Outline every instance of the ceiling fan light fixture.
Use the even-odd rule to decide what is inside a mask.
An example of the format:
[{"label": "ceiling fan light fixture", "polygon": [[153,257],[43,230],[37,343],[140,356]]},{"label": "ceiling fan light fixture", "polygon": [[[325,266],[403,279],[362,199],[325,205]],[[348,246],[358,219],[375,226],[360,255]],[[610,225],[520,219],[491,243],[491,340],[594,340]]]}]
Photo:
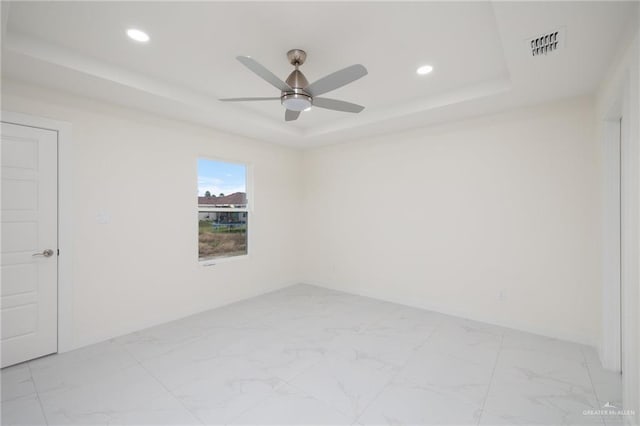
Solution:
[{"label": "ceiling fan light fixture", "polygon": [[128,37],[135,41],[142,43],[147,43],[150,39],[149,35],[143,31],[138,29],[132,28],[131,28],[126,31]]},{"label": "ceiling fan light fixture", "polygon": [[433,66],[429,65],[424,65],[417,68],[416,73],[419,75],[426,75],[432,72],[433,70]]},{"label": "ceiling fan light fixture", "polygon": [[304,111],[310,109],[312,105],[312,98],[306,94],[298,93],[292,93],[290,94],[286,94],[281,97],[281,101],[283,106],[288,110],[295,111]]}]

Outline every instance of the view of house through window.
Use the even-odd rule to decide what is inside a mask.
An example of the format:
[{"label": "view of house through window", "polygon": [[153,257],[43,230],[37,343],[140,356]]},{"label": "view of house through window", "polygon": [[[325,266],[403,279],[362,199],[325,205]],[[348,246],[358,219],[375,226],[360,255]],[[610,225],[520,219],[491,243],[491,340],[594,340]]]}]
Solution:
[{"label": "view of house through window", "polygon": [[248,247],[248,215],[246,179],[247,171],[245,165],[205,159],[198,159],[198,212],[199,230],[198,244],[200,261],[235,256],[246,255]]}]

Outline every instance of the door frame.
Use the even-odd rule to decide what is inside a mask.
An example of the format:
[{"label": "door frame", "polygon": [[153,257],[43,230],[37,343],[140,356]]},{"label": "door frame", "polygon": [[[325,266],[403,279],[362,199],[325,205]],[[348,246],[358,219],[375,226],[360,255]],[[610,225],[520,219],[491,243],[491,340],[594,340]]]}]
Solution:
[{"label": "door frame", "polygon": [[620,119],[622,115],[621,104],[616,102],[602,122],[602,139],[604,191],[603,198],[603,279],[602,304],[602,341],[600,345],[600,356],[603,366],[609,370],[620,372],[622,368],[621,362],[622,348],[622,329],[621,318],[622,310],[621,297],[622,293],[621,246],[621,200],[623,196],[621,189],[621,168]]},{"label": "door frame", "polygon": [[58,325],[57,330],[57,353],[66,352],[75,348],[73,332],[73,284],[72,280],[73,244],[72,175],[72,123],[21,113],[1,110],[0,117],[2,122],[48,130],[56,131],[58,144],[57,168],[58,176],[58,247],[59,251],[57,283],[58,287],[57,296]]},{"label": "door frame", "polygon": [[[640,32],[635,37],[625,54],[613,69],[607,82],[600,90],[598,118],[603,130],[599,136],[605,150],[614,138],[620,138],[620,134],[611,129],[611,121],[622,118],[622,125],[618,124],[622,135],[622,155],[618,162],[622,167],[622,188],[621,195],[623,202],[620,211],[624,227],[620,235],[621,259],[620,275],[622,280],[622,301],[617,303],[621,308],[616,309],[612,302],[613,281],[611,275],[607,275],[607,252],[603,251],[604,272],[603,277],[603,320],[600,356],[604,367],[619,372],[620,356],[615,356],[616,342],[607,332],[607,327],[623,313],[622,322],[622,351],[624,363],[621,367],[622,373],[623,407],[637,412],[627,420],[627,424],[640,421],[639,403],[640,399],[640,288],[640,77]],[[603,168],[605,176],[611,171],[612,164],[610,156],[604,155]],[[605,232],[611,219],[606,208],[603,216]],[[603,232],[605,251],[610,243],[611,233]],[[604,196],[606,201],[609,188],[605,183]]]}]

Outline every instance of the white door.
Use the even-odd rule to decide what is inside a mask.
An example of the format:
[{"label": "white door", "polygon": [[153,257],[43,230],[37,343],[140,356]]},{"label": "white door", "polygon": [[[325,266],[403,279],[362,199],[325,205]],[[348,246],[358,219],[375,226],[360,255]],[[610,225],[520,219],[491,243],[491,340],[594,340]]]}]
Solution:
[{"label": "white door", "polygon": [[1,289],[0,293],[1,327],[1,366],[3,367],[52,353],[57,351],[57,187],[57,132],[13,124],[1,123],[1,164],[2,172],[1,195],[2,232],[1,239]]}]

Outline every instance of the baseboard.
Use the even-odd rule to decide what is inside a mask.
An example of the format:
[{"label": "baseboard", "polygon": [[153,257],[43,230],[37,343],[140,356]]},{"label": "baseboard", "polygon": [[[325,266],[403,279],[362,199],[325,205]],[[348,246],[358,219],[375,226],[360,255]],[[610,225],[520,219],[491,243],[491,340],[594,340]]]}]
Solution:
[{"label": "baseboard", "polygon": [[555,330],[549,330],[522,323],[513,322],[503,322],[490,318],[472,315],[462,311],[447,309],[439,306],[405,300],[401,298],[384,298],[363,292],[346,291],[338,286],[334,286],[312,280],[303,280],[283,283],[266,291],[234,299],[221,304],[166,320],[152,322],[120,332],[116,335],[110,335],[100,336],[93,339],[80,342],[66,351],[77,349],[156,326],[181,319],[204,312],[275,292],[296,284],[305,284],[333,290],[349,294],[365,297],[415,308],[423,309],[443,314],[525,332],[594,347],[598,347],[591,337],[568,333],[559,333]]},{"label": "baseboard", "polygon": [[589,346],[598,349],[598,342],[591,336],[577,334],[548,329],[529,324],[517,322],[509,322],[499,321],[489,317],[474,315],[458,310],[453,310],[426,303],[421,303],[414,300],[409,301],[402,298],[385,298],[363,292],[357,292],[346,290],[337,286],[334,286],[312,280],[306,280],[301,282],[304,283],[346,293],[370,298],[386,302],[394,303],[414,308],[423,309],[443,314],[480,322],[546,337]]},{"label": "baseboard", "polygon": [[63,353],[95,344],[103,342],[129,334],[171,322],[176,321],[211,310],[217,309],[250,299],[278,291],[299,283],[298,281],[282,283],[267,290],[259,293],[243,296],[209,307],[185,314],[181,314],[175,317],[159,321],[154,321],[146,322],[138,326],[119,331],[115,334],[107,334],[98,336],[78,342],[76,342],[62,350],[58,350],[58,353]]}]

